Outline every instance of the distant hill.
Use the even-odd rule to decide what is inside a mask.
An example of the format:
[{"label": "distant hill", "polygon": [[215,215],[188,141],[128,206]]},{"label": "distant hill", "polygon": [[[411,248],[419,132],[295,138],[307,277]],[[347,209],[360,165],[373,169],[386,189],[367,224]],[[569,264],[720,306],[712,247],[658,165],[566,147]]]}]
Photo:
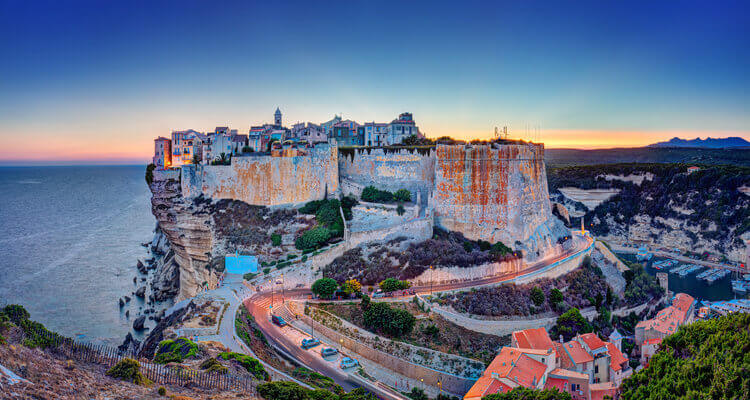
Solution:
[{"label": "distant hill", "polygon": [[710,148],[658,147],[643,147],[639,148],[621,148],[588,150],[574,149],[545,149],[545,160],[548,166],[567,166],[622,163],[684,163],[707,164],[719,164],[745,166],[750,166],[750,148],[722,148],[718,149]]},{"label": "distant hill", "polygon": [[682,139],[675,137],[668,141],[655,143],[648,146],[649,147],[660,147],[662,148],[667,147],[690,148],[711,148],[716,149],[721,148],[744,147],[750,147],[750,142],[740,137],[712,138],[702,139],[698,138],[690,140]]}]

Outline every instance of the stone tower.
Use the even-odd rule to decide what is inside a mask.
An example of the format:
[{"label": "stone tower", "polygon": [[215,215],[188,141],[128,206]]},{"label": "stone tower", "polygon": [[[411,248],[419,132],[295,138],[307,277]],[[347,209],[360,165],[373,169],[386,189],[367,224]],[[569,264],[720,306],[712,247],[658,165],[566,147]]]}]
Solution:
[{"label": "stone tower", "polygon": [[279,108],[277,106],[277,109],[274,114],[274,125],[279,126],[279,128],[282,124],[282,114]]}]

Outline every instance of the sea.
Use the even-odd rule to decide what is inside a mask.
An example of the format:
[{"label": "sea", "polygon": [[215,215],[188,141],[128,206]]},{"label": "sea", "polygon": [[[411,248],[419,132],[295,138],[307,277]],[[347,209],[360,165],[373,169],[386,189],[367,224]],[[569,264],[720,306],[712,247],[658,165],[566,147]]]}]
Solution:
[{"label": "sea", "polygon": [[[31,318],[64,335],[100,344],[119,345],[130,330],[134,316],[144,303],[130,294],[136,289],[133,279],[137,274],[136,260],[149,257],[149,250],[140,244],[151,241],[155,224],[150,208],[150,192],[145,181],[145,166],[61,166],[57,167],[0,167],[0,306],[7,304],[21,304],[30,312]],[[126,294],[134,299],[123,308],[119,308],[118,299]]]}]

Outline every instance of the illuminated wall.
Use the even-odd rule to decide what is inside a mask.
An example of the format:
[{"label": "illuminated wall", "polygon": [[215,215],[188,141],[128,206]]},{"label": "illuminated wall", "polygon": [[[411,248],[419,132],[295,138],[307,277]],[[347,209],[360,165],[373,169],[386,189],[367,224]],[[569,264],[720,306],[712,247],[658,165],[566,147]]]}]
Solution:
[{"label": "illuminated wall", "polygon": [[326,193],[332,194],[338,191],[338,147],[320,143],[314,148],[305,150],[307,154],[299,155],[296,150],[275,151],[273,155],[252,156],[254,155],[232,157],[231,165],[201,165],[197,166],[189,165],[182,167],[182,191],[184,197],[195,197],[201,194],[212,199],[236,199],[250,204],[268,206],[298,204],[324,198]]}]

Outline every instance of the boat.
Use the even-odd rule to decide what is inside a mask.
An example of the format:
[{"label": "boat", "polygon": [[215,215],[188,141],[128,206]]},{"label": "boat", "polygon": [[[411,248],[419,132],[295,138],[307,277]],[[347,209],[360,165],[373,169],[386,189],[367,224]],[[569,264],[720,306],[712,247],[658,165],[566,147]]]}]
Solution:
[{"label": "boat", "polygon": [[731,285],[732,283],[732,289],[735,293],[743,295],[748,293],[749,290],[750,292],[750,281],[736,279],[738,280],[732,280]]},{"label": "boat", "polygon": [[653,254],[649,252],[647,248],[644,246],[639,248],[635,258],[639,261],[646,261],[650,260],[653,256]]}]

